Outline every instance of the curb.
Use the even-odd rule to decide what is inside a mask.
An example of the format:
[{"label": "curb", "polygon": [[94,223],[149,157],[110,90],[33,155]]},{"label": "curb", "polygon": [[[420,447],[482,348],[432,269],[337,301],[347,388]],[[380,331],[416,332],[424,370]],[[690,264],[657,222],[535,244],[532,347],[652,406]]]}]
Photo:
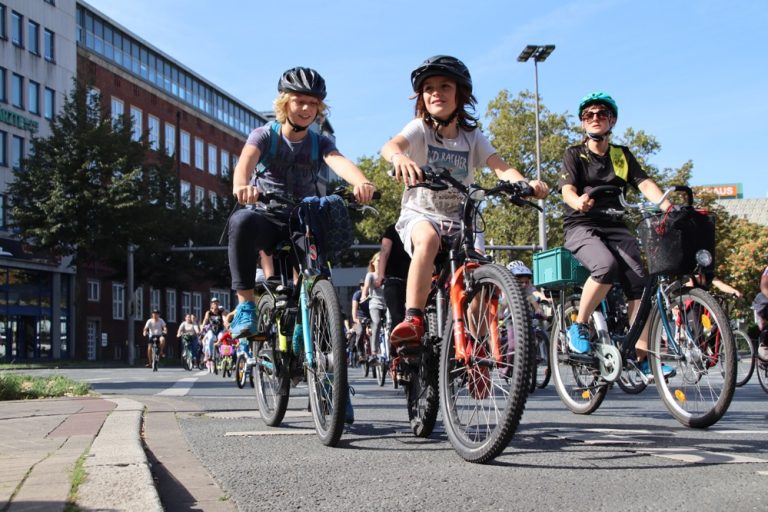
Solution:
[{"label": "curb", "polygon": [[91,447],[84,466],[88,476],[84,483],[78,489],[77,505],[83,509],[96,510],[126,510],[147,512],[163,510],[140,438],[142,416],[144,405],[134,400],[122,398],[104,398],[117,405],[105,421]]}]

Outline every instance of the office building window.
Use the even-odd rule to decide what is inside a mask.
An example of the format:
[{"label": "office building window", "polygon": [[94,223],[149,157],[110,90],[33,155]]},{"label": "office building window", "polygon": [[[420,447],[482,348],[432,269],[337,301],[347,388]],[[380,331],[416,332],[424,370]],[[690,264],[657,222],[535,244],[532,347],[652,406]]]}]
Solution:
[{"label": "office building window", "polygon": [[180,187],[181,199],[182,203],[187,207],[191,207],[191,185],[189,182],[182,180],[180,183]]},{"label": "office building window", "polygon": [[124,102],[120,99],[113,96],[111,98],[111,115],[113,122],[113,126],[118,130],[124,121]]},{"label": "office building window", "polygon": [[168,322],[174,323],[177,322],[176,290],[166,290],[166,302],[167,310],[165,320]]},{"label": "office building window", "polygon": [[209,201],[210,207],[215,210],[218,206],[218,197],[215,191],[209,191],[208,194]]},{"label": "office building window", "polygon": [[23,16],[15,11],[12,11],[11,18],[11,38],[14,45],[19,47],[23,47]]},{"label": "office building window", "polygon": [[181,162],[189,165],[191,161],[190,158],[190,134],[182,130],[180,139],[181,147]]},{"label": "office building window", "polygon": [[216,298],[219,300],[219,304],[224,310],[228,311],[230,308],[230,293],[225,289],[210,289],[210,299]]},{"label": "office building window", "polygon": [[112,282],[112,309],[113,319],[120,320],[125,319],[125,286],[121,283],[116,283]]},{"label": "office building window", "polygon": [[197,317],[198,321],[202,321],[202,294],[198,292],[193,292],[192,297],[192,313]]},{"label": "office building window", "polygon": [[33,114],[40,115],[40,84],[34,81],[29,80],[28,85],[28,108],[29,112]]},{"label": "office building window", "polygon": [[24,109],[23,92],[23,77],[15,73],[12,73],[11,78],[11,104],[15,107],[20,109]]},{"label": "office building window", "polygon": [[142,110],[135,106],[131,106],[130,110],[132,121],[132,139],[139,142],[143,134],[142,129],[143,122],[142,115]]},{"label": "office building window", "polygon": [[0,4],[0,39],[7,40],[6,23],[7,13],[7,9],[5,5]]},{"label": "office building window", "polygon": [[27,41],[27,47],[29,52],[36,55],[40,55],[39,46],[39,39],[40,25],[32,20],[28,20]]},{"label": "office building window", "polygon": [[7,80],[6,82],[7,73],[6,69],[0,66],[0,102],[5,103],[8,101],[7,94]]},{"label": "office building window", "polygon": [[204,142],[201,138],[195,137],[195,167],[200,170],[204,170]]},{"label": "office building window", "polygon": [[199,208],[204,209],[205,192],[204,188],[199,186],[195,186],[195,206]]},{"label": "office building window", "polygon": [[210,144],[208,146],[208,170],[211,175],[216,175],[217,173],[218,158],[217,157],[217,146]]},{"label": "office building window", "polygon": [[44,29],[44,58],[48,61],[55,62],[55,33],[47,29]]},{"label": "office building window", "polygon": [[221,161],[221,173],[223,177],[228,176],[230,161],[230,153],[222,148],[220,155]]},{"label": "office building window", "polygon": [[87,283],[87,300],[90,302],[100,302],[100,281],[96,280],[89,279]]},{"label": "office building window", "polygon": [[175,141],[176,135],[175,126],[169,123],[165,123],[165,148],[167,155],[172,156],[175,152]]},{"label": "office building window", "polygon": [[150,149],[154,150],[158,150],[160,146],[160,120],[156,117],[148,114],[148,129],[149,143]]},{"label": "office building window", "polygon": [[49,120],[53,119],[55,112],[55,91],[51,89],[46,87],[44,91],[44,117]]},{"label": "office building window", "polygon": [[[150,288],[150,305],[151,311],[156,309],[160,311],[161,292],[159,289]],[[162,311],[161,314],[162,317]]]},{"label": "office building window", "polygon": [[21,169],[21,159],[25,157],[24,150],[24,138],[13,134],[11,142],[11,162],[12,168],[17,169]]},{"label": "office building window", "polygon": [[[181,292],[181,310],[184,315],[192,313],[191,308],[191,292]],[[202,319],[198,318],[196,322],[200,322]]]},{"label": "office building window", "polygon": [[7,152],[7,132],[0,130],[0,166],[4,167],[8,167]]}]

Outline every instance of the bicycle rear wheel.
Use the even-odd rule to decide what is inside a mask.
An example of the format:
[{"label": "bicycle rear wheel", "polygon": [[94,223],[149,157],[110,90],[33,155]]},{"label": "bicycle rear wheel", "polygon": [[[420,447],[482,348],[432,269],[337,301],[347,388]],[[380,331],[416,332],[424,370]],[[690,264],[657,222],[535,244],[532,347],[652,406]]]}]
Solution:
[{"label": "bicycle rear wheel", "polygon": [[313,285],[310,296],[310,325],[314,356],[314,365],[308,372],[308,383],[311,409],[317,433],[322,443],[328,446],[335,446],[342,435],[346,411],[348,391],[346,352],[346,340],[343,334],[341,309],[332,284],[326,280],[319,280]]},{"label": "bicycle rear wheel", "polygon": [[744,331],[738,330],[733,330],[733,335],[736,346],[736,362],[737,366],[735,387],[741,387],[749,381],[755,369],[756,356],[755,355],[755,345],[749,336]]},{"label": "bicycle rear wheel", "polygon": [[[566,331],[576,319],[578,311],[578,300],[570,299],[563,306],[562,312],[563,318],[555,322],[550,340],[550,367],[552,372],[554,385],[563,404],[572,412],[576,414],[590,414],[599,408],[606,396],[608,387],[599,377],[599,371],[588,354],[571,354],[569,349]],[[590,325],[591,338],[595,336],[594,331]]]},{"label": "bicycle rear wheel", "polygon": [[758,381],[763,390],[768,394],[768,363],[757,360],[756,362],[755,369],[758,377]]},{"label": "bicycle rear wheel", "polygon": [[277,349],[277,327],[274,323],[273,313],[274,309],[274,299],[266,293],[259,299],[257,318],[257,332],[266,336],[265,341],[257,342],[255,353],[255,389],[260,415],[267,426],[278,426],[284,417],[288,405],[290,388],[290,379],[288,365],[283,364],[283,355]]},{"label": "bicycle rear wheel", "polygon": [[[510,272],[496,264],[486,264],[473,270],[464,278],[472,284],[463,306],[464,324],[455,323],[452,314],[448,319],[442,342],[439,370],[440,396],[444,423],[450,442],[459,455],[467,461],[481,463],[491,460],[504,450],[515,433],[524,409],[530,384],[533,359],[533,334],[528,310],[520,288]],[[462,328],[467,341],[467,356],[465,361],[458,360],[455,353],[454,330]],[[501,356],[498,360],[494,358],[493,344],[499,344]],[[510,313],[505,315],[501,303],[505,303]]]},{"label": "bicycle rear wheel", "polygon": [[409,379],[405,385],[408,415],[412,432],[418,437],[429,437],[434,429],[439,408],[438,373],[437,365],[439,360],[440,341],[437,335],[437,313],[428,311],[424,318],[425,322],[425,333],[422,339],[421,351],[412,365],[406,362],[400,364],[408,365]]},{"label": "bicycle rear wheel", "polygon": [[236,361],[235,370],[235,380],[237,385],[240,389],[244,388],[246,380],[246,374],[245,370],[247,362],[246,361],[246,356],[243,354],[239,354]]},{"label": "bicycle rear wheel", "polygon": [[[694,288],[677,292],[662,309],[654,308],[651,326],[649,360],[660,397],[672,415],[683,425],[694,428],[706,428],[717,422],[726,412],[731,402],[735,388],[736,368],[736,347],[728,319],[716,300],[704,290]],[[662,372],[662,363],[671,366],[675,371],[674,375],[664,378]],[[669,340],[664,324],[666,320],[674,341]]]},{"label": "bicycle rear wheel", "polygon": [[545,332],[538,329],[535,332],[536,347],[534,355],[534,368],[532,372],[531,387],[530,391],[533,392],[535,388],[543,389],[547,386],[550,380],[551,374],[549,359],[549,339]]}]

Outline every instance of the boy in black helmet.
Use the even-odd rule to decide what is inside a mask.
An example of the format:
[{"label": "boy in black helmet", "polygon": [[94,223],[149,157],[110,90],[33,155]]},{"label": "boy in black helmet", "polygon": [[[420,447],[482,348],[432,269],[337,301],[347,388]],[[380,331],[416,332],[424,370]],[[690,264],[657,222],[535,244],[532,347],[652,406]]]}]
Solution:
[{"label": "boy in black helmet", "polygon": [[[258,202],[260,193],[277,193],[300,200],[304,197],[318,195],[317,176],[323,162],[352,186],[356,199],[361,202],[369,202],[375,189],[356,165],[340,153],[331,138],[315,134],[308,136],[310,126],[318,117],[327,115],[325,80],[315,70],[298,66],[284,72],[278,83],[279,95],[273,103],[277,121],[256,129],[250,134],[242,151],[233,176],[233,194],[240,204],[255,204],[255,208],[238,209],[232,216],[229,223],[229,264],[232,277],[232,288],[237,292],[238,304],[230,327],[233,338],[247,337],[255,332],[255,300],[254,289],[256,268],[259,251],[271,251],[279,241],[289,238],[288,227],[288,212],[278,213],[267,212]],[[267,279],[274,274],[271,258],[262,258],[261,263]],[[253,169],[257,169],[256,178],[252,179]],[[313,157],[316,151],[320,157]]]},{"label": "boy in black helmet", "polygon": [[[467,184],[474,182],[474,169],[486,167],[492,168],[500,179],[511,181],[524,180],[524,176],[501,158],[478,127],[477,120],[473,115],[476,100],[472,93],[472,80],[467,68],[459,59],[439,54],[426,60],[411,73],[412,90],[416,93],[415,118],[381,148],[381,156],[393,165],[395,178],[409,186],[422,181],[420,167],[428,164],[451,168],[453,176]],[[418,344],[424,332],[423,313],[429,291],[434,259],[439,249],[441,236],[451,236],[459,232],[461,197],[455,190],[435,191],[424,188],[409,188],[403,193],[401,214],[396,228],[406,250],[412,257],[406,285],[406,319],[394,328],[391,334],[391,342],[396,349],[406,344]],[[545,198],[548,192],[547,184],[539,181],[531,182],[537,198]]]}]

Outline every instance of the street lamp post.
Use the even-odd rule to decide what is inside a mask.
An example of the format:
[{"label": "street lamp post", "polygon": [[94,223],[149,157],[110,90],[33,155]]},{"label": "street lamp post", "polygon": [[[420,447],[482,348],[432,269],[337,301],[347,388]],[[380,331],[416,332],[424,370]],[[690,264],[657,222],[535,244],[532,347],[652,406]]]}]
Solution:
[{"label": "street lamp post", "polygon": [[[527,45],[516,59],[520,62],[526,62],[533,57],[535,76],[535,126],[536,148],[536,162],[537,180],[541,180],[541,147],[540,138],[539,115],[538,73],[537,66],[539,62],[544,62],[555,49],[555,45]],[[543,211],[538,214],[539,226],[539,244],[543,250],[547,249],[545,214]],[[544,206],[544,201],[539,199],[539,205],[543,210]]]}]

